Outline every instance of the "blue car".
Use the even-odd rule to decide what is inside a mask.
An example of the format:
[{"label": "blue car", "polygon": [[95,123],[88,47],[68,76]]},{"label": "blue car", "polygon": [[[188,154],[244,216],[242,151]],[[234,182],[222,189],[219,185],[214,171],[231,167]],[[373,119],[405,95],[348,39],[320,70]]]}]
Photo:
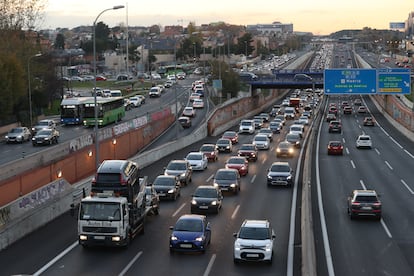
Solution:
[{"label": "blue car", "polygon": [[210,224],[204,215],[199,215],[187,214],[181,216],[176,222],[175,226],[169,226],[172,231],[170,238],[170,253],[174,253],[175,251],[186,252],[200,252],[204,253],[207,247],[210,243],[211,237],[211,233]]}]

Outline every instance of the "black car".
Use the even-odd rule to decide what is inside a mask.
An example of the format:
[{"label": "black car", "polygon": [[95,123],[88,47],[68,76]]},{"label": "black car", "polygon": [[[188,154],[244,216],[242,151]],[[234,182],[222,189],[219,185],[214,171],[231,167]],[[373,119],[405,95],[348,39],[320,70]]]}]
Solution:
[{"label": "black car", "polygon": [[38,131],[35,136],[32,137],[32,142],[33,146],[42,145],[48,145],[57,144],[58,142],[59,137],[59,133],[56,129],[52,128],[54,129],[43,129]]},{"label": "black car", "polygon": [[381,219],[382,211],[382,204],[376,191],[372,190],[353,190],[351,194],[348,198],[348,214],[351,219],[358,217],[373,217],[379,220]]},{"label": "black car", "polygon": [[180,191],[181,187],[179,179],[175,176],[169,175],[158,175],[152,184],[160,199],[169,199],[176,200],[179,195],[180,197]]},{"label": "black car", "polygon": [[150,212],[155,215],[158,215],[159,213],[160,201],[158,194],[155,189],[155,188],[151,185],[145,187],[146,205],[147,208],[150,208]]},{"label": "black car", "polygon": [[341,122],[337,120],[334,120],[329,123],[329,130],[328,128],[329,133],[336,132],[340,133],[342,130],[342,126]]},{"label": "black car", "polygon": [[216,146],[219,152],[232,152],[232,144],[231,140],[227,139],[218,139],[216,143]]},{"label": "black car", "polygon": [[268,170],[267,177],[267,185],[269,186],[276,185],[291,186],[293,183],[293,171],[290,166],[288,162],[273,162],[271,166]]},{"label": "black car", "polygon": [[192,196],[191,205],[191,213],[210,212],[218,213],[222,206],[222,201],[223,197],[220,189],[216,187],[208,185],[202,185],[197,187],[197,188]]},{"label": "black car", "polygon": [[258,157],[258,151],[255,145],[253,144],[242,144],[238,151],[238,156],[241,156],[246,157],[247,160],[252,161],[257,161]]},{"label": "black car", "polygon": [[213,185],[218,188],[222,191],[228,191],[232,192],[236,194],[240,191],[240,175],[237,169],[218,169],[214,177]]}]

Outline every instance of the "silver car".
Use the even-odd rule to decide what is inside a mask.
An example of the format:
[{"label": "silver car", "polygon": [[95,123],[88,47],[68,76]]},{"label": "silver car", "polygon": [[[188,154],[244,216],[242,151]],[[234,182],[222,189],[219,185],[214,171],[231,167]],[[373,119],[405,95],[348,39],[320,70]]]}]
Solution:
[{"label": "silver car", "polygon": [[5,137],[6,143],[22,143],[26,141],[29,141],[31,137],[31,133],[29,129],[26,127],[14,127],[16,128],[12,128]]},{"label": "silver car", "polygon": [[258,148],[256,149],[261,149],[268,150],[270,146],[270,141],[267,135],[268,134],[257,134],[254,138],[252,143]]}]

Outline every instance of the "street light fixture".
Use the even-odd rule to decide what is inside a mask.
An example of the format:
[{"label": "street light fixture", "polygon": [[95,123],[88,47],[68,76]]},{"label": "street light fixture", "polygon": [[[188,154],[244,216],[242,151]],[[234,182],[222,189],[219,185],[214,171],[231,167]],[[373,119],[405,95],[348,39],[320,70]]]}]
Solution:
[{"label": "street light fixture", "polygon": [[99,143],[98,120],[98,116],[97,95],[97,89],[96,80],[97,76],[96,55],[96,23],[98,19],[103,13],[107,11],[120,9],[124,8],[124,5],[116,5],[111,8],[105,9],[98,14],[93,23],[93,57],[94,79],[94,116],[95,124],[94,128],[95,136],[95,150],[96,152],[95,157],[95,161],[96,169],[98,168],[99,164]]},{"label": "street light fixture", "polygon": [[27,66],[28,76],[28,86],[29,104],[29,109],[30,125],[30,129],[32,128],[33,124],[32,107],[32,103],[31,86],[31,79],[30,66],[30,62],[32,58],[39,57],[43,55],[40,53],[34,55],[29,57]]}]

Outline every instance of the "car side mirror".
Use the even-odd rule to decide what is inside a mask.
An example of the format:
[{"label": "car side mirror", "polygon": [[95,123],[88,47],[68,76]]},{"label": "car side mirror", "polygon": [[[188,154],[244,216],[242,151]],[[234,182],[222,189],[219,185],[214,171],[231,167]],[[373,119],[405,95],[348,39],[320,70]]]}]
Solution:
[{"label": "car side mirror", "polygon": [[172,230],[174,229],[174,226],[170,226],[169,229]]},{"label": "car side mirror", "polygon": [[237,238],[235,237],[237,237],[237,233],[233,233],[233,237]]}]

